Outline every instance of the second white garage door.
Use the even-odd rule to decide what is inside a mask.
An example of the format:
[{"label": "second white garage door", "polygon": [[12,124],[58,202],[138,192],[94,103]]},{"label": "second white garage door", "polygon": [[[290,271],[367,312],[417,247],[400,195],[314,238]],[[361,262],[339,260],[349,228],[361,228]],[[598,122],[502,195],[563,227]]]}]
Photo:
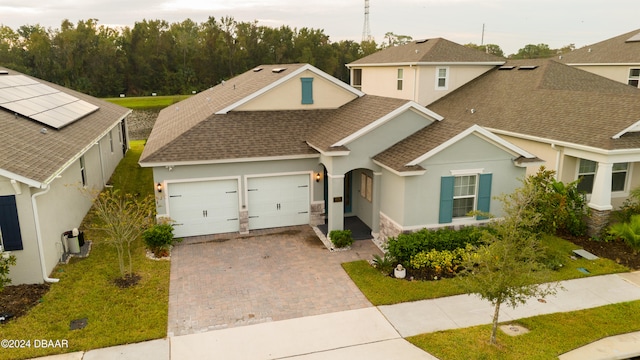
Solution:
[{"label": "second white garage door", "polygon": [[249,229],[258,229],[309,224],[309,210],[310,204],[309,174],[296,175],[251,178],[247,180],[249,225]]},{"label": "second white garage door", "polygon": [[174,222],[174,236],[182,237],[231,232],[239,231],[238,180],[216,180],[214,181],[206,181],[183,183],[168,183],[169,209],[171,218]]}]

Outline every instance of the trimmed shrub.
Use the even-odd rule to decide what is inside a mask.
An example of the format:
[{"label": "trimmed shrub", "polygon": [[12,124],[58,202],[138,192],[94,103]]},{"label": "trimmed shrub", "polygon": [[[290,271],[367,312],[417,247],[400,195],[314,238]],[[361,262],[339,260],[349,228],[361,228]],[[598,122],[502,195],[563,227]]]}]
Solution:
[{"label": "trimmed shrub", "polygon": [[10,266],[15,265],[16,263],[16,257],[7,253],[0,251],[0,293],[4,288],[4,286],[11,283],[11,279],[9,278]]},{"label": "trimmed shrub", "polygon": [[330,239],[334,246],[338,248],[342,248],[350,246],[353,242],[351,230],[332,230],[329,234]]},{"label": "trimmed shrub", "polygon": [[160,257],[168,255],[170,248],[176,243],[182,241],[182,239],[175,239],[173,235],[173,226],[169,223],[159,223],[161,224],[156,224],[145,230],[142,236],[145,243],[149,250],[153,252],[156,257]]},{"label": "trimmed shrub", "polygon": [[471,245],[467,245],[467,247],[450,250],[445,250],[439,251],[434,249],[429,251],[424,251],[413,256],[410,262],[410,266],[415,269],[424,269],[429,270],[433,275],[440,276],[443,274],[452,275],[457,272],[466,253],[473,251],[473,247]]},{"label": "trimmed shrub", "polygon": [[481,232],[479,228],[471,226],[456,230],[447,228],[443,228],[436,230],[423,229],[417,232],[406,234],[401,234],[396,238],[390,238],[388,242],[388,251],[390,256],[396,259],[396,261],[404,265],[408,265],[413,257],[421,252],[428,252],[432,250],[441,251],[447,250],[452,251],[460,248],[464,248],[468,245],[479,245],[481,242]]}]

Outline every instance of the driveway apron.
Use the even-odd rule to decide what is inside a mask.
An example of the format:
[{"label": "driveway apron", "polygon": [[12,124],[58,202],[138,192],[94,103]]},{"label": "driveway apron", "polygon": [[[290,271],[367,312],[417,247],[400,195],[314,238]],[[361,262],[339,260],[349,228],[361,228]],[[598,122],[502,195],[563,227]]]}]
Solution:
[{"label": "driveway apron", "polygon": [[364,240],[354,242],[351,250],[330,252],[323,244],[310,226],[291,227],[252,231],[249,235],[225,234],[188,238],[172,250],[170,283],[168,336],[176,336],[232,327],[363,308],[372,306],[351,280],[341,267],[341,263],[363,259],[371,259],[373,254],[382,254],[372,241]]}]

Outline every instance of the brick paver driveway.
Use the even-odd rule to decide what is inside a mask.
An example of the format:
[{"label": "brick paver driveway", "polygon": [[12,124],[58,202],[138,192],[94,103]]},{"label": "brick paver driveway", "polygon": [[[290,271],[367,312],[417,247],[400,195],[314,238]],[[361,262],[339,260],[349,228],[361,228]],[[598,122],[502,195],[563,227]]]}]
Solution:
[{"label": "brick paver driveway", "polygon": [[190,238],[174,248],[172,252],[170,283],[168,336],[181,335],[217,329],[367,307],[371,305],[353,283],[341,267],[340,263],[363,259],[371,259],[373,254],[381,254],[380,250],[369,240],[356,241],[350,251],[329,252],[308,225],[258,231],[252,231],[250,235],[227,234]]}]

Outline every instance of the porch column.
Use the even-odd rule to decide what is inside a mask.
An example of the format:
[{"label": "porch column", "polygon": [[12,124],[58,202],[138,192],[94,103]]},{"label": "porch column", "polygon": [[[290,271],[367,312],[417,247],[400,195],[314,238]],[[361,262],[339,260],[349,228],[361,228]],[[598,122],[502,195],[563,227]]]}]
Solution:
[{"label": "porch column", "polygon": [[597,167],[590,201],[588,205],[591,209],[591,213],[587,225],[587,232],[589,236],[599,236],[608,223],[610,213],[612,209],[611,200],[612,170],[613,163],[603,163],[599,162]]},{"label": "porch column", "polygon": [[337,175],[327,174],[328,188],[327,211],[328,234],[331,230],[344,230],[344,175]]},{"label": "porch column", "polygon": [[612,210],[611,199],[612,168],[613,164],[611,163],[605,163],[599,162],[596,171],[591,197],[588,206],[594,209],[601,211]]},{"label": "porch column", "polygon": [[382,173],[378,172],[373,172],[373,178],[372,211],[371,232],[373,237],[376,238],[378,237],[380,230],[380,208],[381,186],[381,177]]}]

